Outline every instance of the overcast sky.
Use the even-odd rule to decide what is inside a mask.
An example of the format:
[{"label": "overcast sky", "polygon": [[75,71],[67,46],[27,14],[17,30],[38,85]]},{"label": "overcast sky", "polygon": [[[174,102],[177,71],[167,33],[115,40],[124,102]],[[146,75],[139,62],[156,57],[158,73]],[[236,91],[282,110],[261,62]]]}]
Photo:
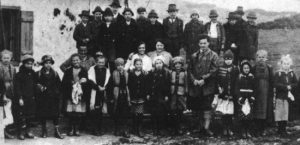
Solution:
[{"label": "overcast sky", "polygon": [[226,8],[232,10],[237,9],[235,8],[239,5],[244,7],[244,9],[249,9],[258,8],[270,11],[293,11],[300,12],[300,0],[185,0],[188,1],[193,1],[199,3],[207,3],[214,4],[218,7]]}]

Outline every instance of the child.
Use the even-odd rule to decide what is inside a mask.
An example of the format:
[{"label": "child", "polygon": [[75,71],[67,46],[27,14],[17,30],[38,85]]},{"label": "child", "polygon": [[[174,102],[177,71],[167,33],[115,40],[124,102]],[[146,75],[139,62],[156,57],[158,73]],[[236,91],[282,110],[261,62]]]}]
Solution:
[{"label": "child", "polygon": [[124,69],[124,59],[122,58],[117,58],[115,61],[116,70],[113,73],[113,83],[114,87],[113,91],[114,97],[114,111],[115,129],[114,134],[117,136],[121,135],[126,138],[129,138],[129,134],[128,134],[126,126],[128,114],[129,114],[129,107],[130,101],[128,85],[128,74]]},{"label": "child", "polygon": [[[235,83],[239,72],[237,67],[234,65],[233,64],[233,58],[234,58],[233,54],[231,50],[227,50],[224,54],[224,61],[223,65],[219,66],[217,76],[217,83],[219,90],[219,98],[226,100],[233,101],[233,100],[235,97]],[[232,137],[233,134],[232,129],[233,126],[232,121],[233,114],[223,114],[222,117],[223,127],[224,125],[223,131],[223,135],[225,136]]]},{"label": "child", "polygon": [[183,67],[184,67],[184,61],[182,57],[179,56],[174,58],[173,59],[174,70],[171,73],[171,93],[170,104],[171,114],[174,130],[174,135],[179,135],[183,132],[180,130],[180,124],[182,115],[184,110],[186,110],[186,96],[184,96],[188,93],[187,80],[187,73]]},{"label": "child", "polygon": [[275,119],[275,120],[278,124],[278,134],[281,135],[287,135],[286,126],[287,126],[287,122],[289,118],[289,107],[290,101],[294,101],[295,99],[292,93],[293,88],[294,90],[297,85],[297,78],[292,69],[291,71],[292,60],[289,55],[285,55],[287,56],[282,56],[282,57],[279,63],[280,67],[279,71],[275,73],[274,82],[274,86],[276,90],[275,109],[274,113]]},{"label": "child", "polygon": [[252,73],[250,73],[251,68],[251,64],[247,61],[243,61],[241,64],[241,68],[240,66],[241,71],[238,77],[236,85],[236,92],[237,102],[238,106],[235,108],[239,109],[237,111],[238,119],[241,123],[242,131],[242,137],[245,138],[251,138],[250,130],[253,114],[253,105],[255,100],[254,91],[255,86],[254,81],[254,77]]},{"label": "child", "polygon": [[59,128],[59,122],[61,93],[60,92],[61,81],[59,77],[57,72],[51,67],[54,63],[52,56],[48,55],[44,55],[42,59],[41,65],[43,66],[41,70],[37,72],[37,80],[38,92],[36,102],[37,100],[37,116],[40,120],[42,125],[42,133],[41,137],[46,139],[47,135],[46,121],[49,119],[53,120],[53,124],[55,125],[55,134],[54,134],[56,138],[63,139],[63,137],[60,133]]},{"label": "child", "polygon": [[110,70],[105,66],[106,62],[105,57],[103,56],[98,56],[96,59],[96,65],[92,67],[91,68],[88,72],[88,76],[94,86],[91,92],[90,105],[91,115],[93,118],[93,123],[98,126],[94,129],[94,135],[99,136],[103,133],[101,133],[102,117],[102,110],[104,106],[103,106],[106,100],[106,88],[108,84],[110,77]]},{"label": "child", "polygon": [[[12,112],[12,110],[16,110],[12,108],[12,103],[14,98],[14,89],[13,80],[15,76],[16,72],[16,68],[12,65],[11,61],[13,53],[11,51],[7,50],[3,50],[1,53],[0,73],[0,78],[2,78],[4,82],[5,86],[4,104],[5,102],[4,108],[6,116],[4,119],[4,122],[5,126],[14,123],[14,118],[12,117],[16,115],[16,113]],[[5,132],[5,138],[9,139],[13,139],[15,137],[11,135],[10,135],[6,129],[5,128],[4,134]]]},{"label": "child", "polygon": [[181,41],[183,34],[183,20],[177,17],[178,10],[176,6],[176,4],[169,4],[168,10],[166,11],[170,14],[169,15],[167,18],[163,19],[163,22],[164,32],[166,36],[166,41],[167,51],[169,51],[173,57],[179,55],[179,52],[182,46],[182,41]]},{"label": "child", "polygon": [[146,72],[143,71],[143,63],[142,59],[138,58],[137,57],[134,61],[134,67],[135,67],[131,72],[130,70],[128,81],[128,85],[130,93],[130,98],[133,116],[133,130],[136,135],[140,137],[142,136],[140,133],[140,128],[144,111],[144,102],[148,93],[148,82]]},{"label": "child", "polygon": [[24,140],[26,136],[26,138],[34,139],[34,135],[31,133],[30,124],[30,119],[32,119],[35,117],[36,109],[36,98],[35,90],[37,86],[37,82],[35,73],[33,69],[32,69],[34,61],[34,58],[30,55],[25,55],[22,60],[22,64],[18,73],[16,74],[15,79],[15,87],[15,95],[17,99],[18,103],[16,104],[17,108],[19,127],[19,133],[18,137],[20,140]]},{"label": "child", "polygon": [[69,123],[70,129],[68,133],[69,136],[80,136],[79,127],[80,121],[81,123],[81,118],[85,115],[86,111],[86,83],[88,78],[88,74],[86,70],[82,67],[80,65],[81,59],[80,61],[80,57],[78,54],[74,54],[71,56],[72,64],[71,68],[67,69],[65,73],[64,74],[62,81],[62,88],[64,96],[64,100],[66,104],[66,111],[67,115],[69,118]]},{"label": "child", "polygon": [[169,93],[169,74],[167,70],[165,68],[165,62],[164,57],[160,56],[158,56],[153,59],[154,70],[149,73],[150,96],[148,97],[147,95],[147,98],[151,107],[149,110],[150,111],[153,123],[153,131],[154,135],[159,135],[160,131],[163,121],[165,121],[167,116],[167,104]]},{"label": "child", "polygon": [[272,123],[273,119],[273,87],[272,80],[273,74],[271,66],[268,65],[266,61],[267,61],[267,51],[265,50],[259,50],[258,52],[257,50],[256,64],[253,69],[253,74],[255,78],[255,87],[256,85],[255,91],[256,89],[255,94],[256,100],[254,104],[254,110],[253,108],[254,113],[254,117],[256,120],[256,125],[257,129],[256,134],[258,136],[265,136],[266,134],[265,129],[267,121]]}]

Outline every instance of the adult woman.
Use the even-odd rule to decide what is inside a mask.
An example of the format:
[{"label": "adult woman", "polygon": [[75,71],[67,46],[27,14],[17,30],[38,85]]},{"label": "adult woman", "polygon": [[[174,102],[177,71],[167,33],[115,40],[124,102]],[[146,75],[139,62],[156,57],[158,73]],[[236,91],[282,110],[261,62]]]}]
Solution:
[{"label": "adult woman", "polygon": [[135,59],[139,58],[140,59],[141,59],[143,63],[142,62],[143,66],[142,67],[143,71],[148,72],[152,69],[152,61],[150,57],[145,54],[146,49],[146,45],[145,42],[140,42],[138,46],[138,53],[136,54],[132,54],[134,55],[130,56],[125,65],[125,70],[133,70],[135,68],[134,63]]},{"label": "adult woman", "polygon": [[165,45],[163,41],[159,39],[157,39],[155,43],[156,46],[156,50],[148,53],[148,55],[152,60],[153,61],[155,57],[160,56],[162,56],[164,59],[165,64],[168,68],[170,65],[170,63],[172,59],[172,55],[169,52],[165,51],[164,47]]},{"label": "adult woman", "polygon": [[40,120],[42,125],[42,133],[41,137],[46,138],[47,136],[46,120],[49,119],[53,120],[53,124],[55,125],[55,134],[54,134],[56,138],[63,139],[63,137],[60,133],[59,128],[59,116],[60,110],[59,112],[60,104],[60,89],[61,81],[59,77],[57,72],[51,67],[54,63],[52,56],[48,55],[46,55],[42,57],[42,63],[41,63],[43,66],[41,70],[37,72],[37,80],[38,92],[36,102],[37,100],[37,116]]}]

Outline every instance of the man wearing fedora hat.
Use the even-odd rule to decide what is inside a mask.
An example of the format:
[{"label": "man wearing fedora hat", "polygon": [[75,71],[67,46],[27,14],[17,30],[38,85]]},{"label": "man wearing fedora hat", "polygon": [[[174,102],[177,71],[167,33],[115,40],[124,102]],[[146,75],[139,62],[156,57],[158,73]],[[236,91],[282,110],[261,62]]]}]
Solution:
[{"label": "man wearing fedora hat", "polygon": [[113,17],[115,22],[119,23],[120,22],[125,21],[124,16],[119,13],[119,9],[123,6],[121,6],[119,0],[113,0],[113,2],[109,5],[113,13]]},{"label": "man wearing fedora hat", "polygon": [[205,29],[206,33],[209,37],[210,49],[217,53],[218,54],[220,54],[220,51],[224,49],[225,41],[225,32],[222,23],[217,20],[218,14],[216,10],[211,10],[209,14],[210,22],[206,23],[205,25]]},{"label": "man wearing fedora hat", "polygon": [[173,56],[177,56],[179,55],[179,51],[182,46],[183,27],[183,20],[177,17],[177,14],[178,10],[176,6],[176,4],[169,4],[168,10],[167,11],[169,14],[169,16],[163,20],[164,31],[166,35],[166,39],[167,49],[172,55]]},{"label": "man wearing fedora hat", "polygon": [[229,12],[227,19],[227,22],[223,25],[225,32],[226,41],[225,42],[225,51],[230,50],[234,53],[234,60],[233,64],[237,65],[238,64],[237,59],[238,61],[238,52],[236,44],[236,32],[237,34],[236,24],[238,17],[236,13],[234,12]]},{"label": "man wearing fedora hat", "polygon": [[[255,21],[256,21],[257,17],[255,12],[249,12],[247,16],[247,30],[248,46],[245,52],[245,53],[242,54],[241,54],[243,58],[241,59],[246,59],[252,61],[256,60],[255,59],[255,56],[256,52],[258,49],[258,37],[259,33],[258,32],[258,28]],[[245,56],[243,55],[244,54],[245,54]]]},{"label": "man wearing fedora hat", "polygon": [[92,28],[90,23],[89,22],[89,18],[90,16],[89,11],[85,10],[83,10],[79,15],[81,19],[81,23],[80,23],[77,25],[76,26],[73,35],[73,37],[76,42],[76,46],[77,48],[82,45],[87,45],[88,47],[90,46],[90,42],[92,38],[91,32],[91,28]]},{"label": "man wearing fedora hat", "polygon": [[103,22],[102,19],[102,15],[103,11],[100,6],[97,6],[94,10],[93,12],[94,18],[91,23],[91,52],[90,54],[94,56],[95,54],[95,52],[99,51],[100,47],[99,40],[97,40],[97,36],[99,35],[100,26]]},{"label": "man wearing fedora hat", "polygon": [[193,11],[191,15],[191,21],[189,22],[185,25],[184,34],[184,45],[187,53],[187,57],[186,57],[188,62],[189,62],[191,55],[197,51],[198,50],[199,50],[198,42],[201,35],[205,34],[205,29],[202,21],[199,20],[199,14],[197,11]]}]

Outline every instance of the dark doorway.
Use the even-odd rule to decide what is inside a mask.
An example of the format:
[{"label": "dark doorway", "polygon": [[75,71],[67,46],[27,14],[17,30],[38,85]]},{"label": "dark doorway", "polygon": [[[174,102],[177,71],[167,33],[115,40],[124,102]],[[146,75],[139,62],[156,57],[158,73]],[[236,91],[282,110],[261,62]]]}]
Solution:
[{"label": "dark doorway", "polygon": [[0,50],[7,49],[13,52],[14,56],[13,57],[14,60],[18,61],[20,56],[20,49],[21,29],[21,12],[19,7],[2,7],[1,9],[0,18],[2,15],[2,19],[0,19],[0,29],[1,35],[0,33],[1,38],[0,43]]}]

